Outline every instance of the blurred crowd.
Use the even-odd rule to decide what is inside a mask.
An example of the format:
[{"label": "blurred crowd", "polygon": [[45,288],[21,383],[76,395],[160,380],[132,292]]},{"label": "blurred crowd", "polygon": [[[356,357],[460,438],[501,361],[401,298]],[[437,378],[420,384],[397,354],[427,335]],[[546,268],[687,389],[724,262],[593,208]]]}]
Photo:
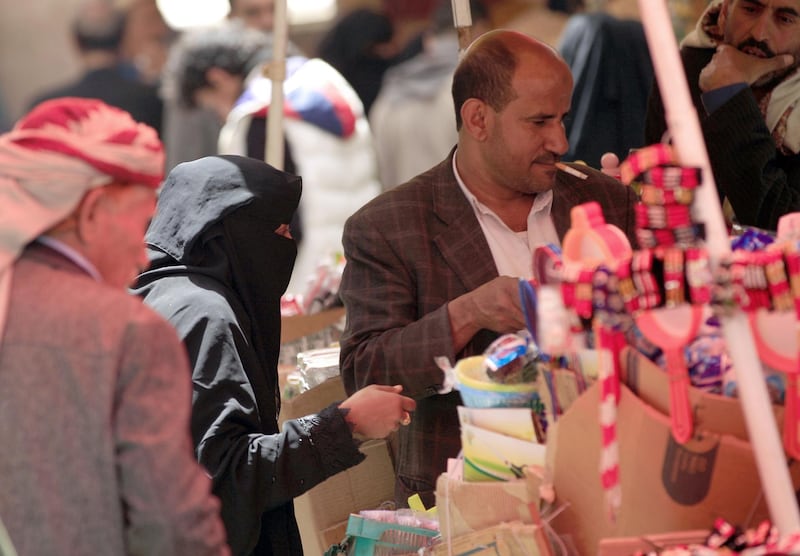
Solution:
[{"label": "blurred crowd", "polygon": [[[449,153],[456,141],[455,118],[449,87],[460,50],[450,0],[382,0],[347,4],[329,24],[298,48],[290,30],[288,91],[283,168],[303,176],[304,195],[292,226],[301,253],[288,293],[300,295],[327,279],[325,263],[341,251],[339,243],[344,219],[367,200],[429,168]],[[227,20],[215,28],[170,29],[154,0],[87,0],[80,3],[69,25],[80,74],[69,82],[56,82],[32,93],[26,109],[48,99],[66,96],[97,98],[122,109],[157,130],[165,146],[167,172],[180,163],[213,154],[240,154],[264,159],[270,92],[264,69],[271,59],[275,0],[231,0]],[[635,0],[471,0],[471,39],[490,29],[505,28],[521,31],[558,48],[573,70],[576,82],[572,116],[566,123],[571,150],[563,157],[599,167],[601,154],[612,151],[621,157],[640,144],[647,96],[653,75]],[[697,18],[697,1],[675,1],[676,25]],[[10,129],[13,117],[0,109],[0,128]],[[420,122],[426,122],[426,133],[420,133]]]}]

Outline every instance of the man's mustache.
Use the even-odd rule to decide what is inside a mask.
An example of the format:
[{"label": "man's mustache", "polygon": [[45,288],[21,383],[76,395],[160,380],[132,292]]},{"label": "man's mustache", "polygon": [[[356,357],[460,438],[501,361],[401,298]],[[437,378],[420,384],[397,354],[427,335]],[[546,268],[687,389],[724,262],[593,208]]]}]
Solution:
[{"label": "man's mustache", "polygon": [[776,56],[776,53],[772,51],[768,44],[762,41],[758,41],[752,38],[750,38],[737,45],[738,50],[742,51],[746,48],[752,48],[757,50],[761,52],[766,57],[770,58]]}]

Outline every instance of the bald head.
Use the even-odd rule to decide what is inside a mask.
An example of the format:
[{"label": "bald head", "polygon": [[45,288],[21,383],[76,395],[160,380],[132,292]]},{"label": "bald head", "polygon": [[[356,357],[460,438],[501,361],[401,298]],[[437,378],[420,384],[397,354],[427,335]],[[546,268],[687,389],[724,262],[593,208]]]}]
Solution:
[{"label": "bald head", "polygon": [[72,31],[77,44],[81,51],[90,51],[97,50],[117,52],[122,41],[125,22],[125,15],[119,10],[115,9],[111,3],[105,0],[87,0],[80,5],[72,26]]},{"label": "bald head", "polygon": [[568,66],[553,47],[525,34],[515,31],[500,29],[484,33],[468,47],[454,73],[452,92],[455,108],[457,130],[462,126],[461,107],[469,98],[476,98],[486,103],[496,111],[501,110],[518,95],[513,88],[514,75],[520,70],[530,74],[530,78],[553,79],[572,79]]}]

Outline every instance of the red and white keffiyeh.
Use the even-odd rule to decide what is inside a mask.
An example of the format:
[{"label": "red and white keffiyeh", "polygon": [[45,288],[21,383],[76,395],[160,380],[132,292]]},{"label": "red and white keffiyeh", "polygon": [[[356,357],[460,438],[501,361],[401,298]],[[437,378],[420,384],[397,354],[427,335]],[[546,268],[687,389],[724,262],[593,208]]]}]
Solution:
[{"label": "red and white keffiyeh", "polygon": [[[770,93],[763,98],[760,107],[766,123],[779,149],[785,154],[800,154],[800,109],[797,105],[800,100],[800,70],[795,70],[787,75]],[[681,47],[714,48],[722,42],[723,32],[718,23],[719,14],[722,6],[722,0],[712,0],[698,21],[696,26],[681,42]]]},{"label": "red and white keffiyeh", "polygon": [[0,339],[7,311],[13,263],[27,244],[64,219],[76,208],[86,192],[92,188],[116,182],[158,187],[163,179],[164,153],[156,132],[148,126],[135,122],[128,113],[95,99],[61,98],[41,103],[19,121],[11,131],[0,136]]}]

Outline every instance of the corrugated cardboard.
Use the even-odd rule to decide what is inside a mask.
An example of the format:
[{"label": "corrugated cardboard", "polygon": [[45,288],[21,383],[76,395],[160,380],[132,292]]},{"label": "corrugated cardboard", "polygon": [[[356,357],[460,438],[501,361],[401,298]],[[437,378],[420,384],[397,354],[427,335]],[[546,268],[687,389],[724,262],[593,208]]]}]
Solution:
[{"label": "corrugated cardboard", "polygon": [[[346,537],[348,521],[343,521],[324,530],[319,532],[317,535],[320,550],[324,547],[325,550],[334,545],[340,544]],[[309,554],[309,547],[304,543],[305,554]]]},{"label": "corrugated cardboard", "polygon": [[342,401],[347,398],[341,377],[337,376],[329,379],[295,397],[282,401],[279,422],[281,425],[285,420],[297,418],[316,413],[323,409],[332,403]]},{"label": "corrugated cardboard", "polygon": [[344,317],[345,311],[344,307],[340,307],[308,315],[299,315],[281,318],[281,343],[288,343],[318,332],[338,322]]},{"label": "corrugated cardboard", "polygon": [[[669,379],[666,372],[635,349],[629,347],[624,349],[621,356],[622,380],[639,398],[665,415],[669,413]],[[690,386],[689,397],[693,410],[694,422],[696,427],[732,435],[744,441],[750,441],[744,416],[739,399],[711,394]],[[772,406],[778,427],[782,429],[783,417],[783,406]]]},{"label": "corrugated cardboard", "polygon": [[386,442],[382,440],[371,440],[362,445],[361,450],[367,457],[362,463],[355,467],[331,477],[295,500],[295,511],[302,539],[305,554],[322,554],[330,545],[343,540],[344,534],[330,543],[330,537],[335,536],[342,522],[346,523],[350,514],[369,509],[376,509],[383,503],[394,498],[394,474]]},{"label": "corrugated cardboard", "polygon": [[[321,554],[331,545],[342,540],[349,515],[367,509],[375,509],[384,502],[394,498],[394,473],[387,443],[383,440],[370,440],[361,445],[360,449],[367,458],[359,465],[332,477],[295,499],[295,511],[305,554],[312,555]],[[280,422],[315,413],[334,402],[343,400],[347,397],[340,377],[335,377],[289,400],[283,401]],[[340,531],[342,536],[335,538]]]},{"label": "corrugated cardboard", "polygon": [[462,535],[448,543],[444,541],[430,549],[426,554],[433,556],[550,556],[551,552],[547,544],[542,545],[542,530],[534,525],[511,522],[497,525]]},{"label": "corrugated cardboard", "polygon": [[297,357],[298,353],[310,350],[329,347],[339,341],[342,331],[345,312],[344,308],[335,308],[318,313],[307,315],[300,315],[281,318],[281,342],[279,360],[279,364],[293,368],[297,365]]},{"label": "corrugated cardboard", "polygon": [[[548,436],[548,448],[557,500],[569,504],[552,522],[553,527],[577,548],[578,554],[590,556],[598,553],[598,542],[604,538],[654,534],[712,527],[715,518],[721,517],[732,523],[746,527],[768,517],[753,452],[749,444],[730,434],[698,428],[694,438],[684,445],[677,444],[671,434],[669,417],[643,402],[626,387],[622,386],[619,406],[617,435],[620,449],[619,463],[622,492],[622,508],[614,524],[607,517],[599,475],[600,446],[601,442],[598,420],[599,386],[595,385],[582,395],[560,419]],[[791,465],[790,470],[795,485],[800,485],[800,465]],[[738,404],[729,408],[731,412],[741,411]]]},{"label": "corrugated cardboard", "polygon": [[539,500],[538,490],[541,480],[535,473],[527,473],[524,479],[499,482],[466,482],[452,477],[447,473],[442,473],[437,480],[436,491],[437,512],[443,538],[453,538],[505,522],[518,522],[524,524],[538,524],[539,516],[538,512]]}]

